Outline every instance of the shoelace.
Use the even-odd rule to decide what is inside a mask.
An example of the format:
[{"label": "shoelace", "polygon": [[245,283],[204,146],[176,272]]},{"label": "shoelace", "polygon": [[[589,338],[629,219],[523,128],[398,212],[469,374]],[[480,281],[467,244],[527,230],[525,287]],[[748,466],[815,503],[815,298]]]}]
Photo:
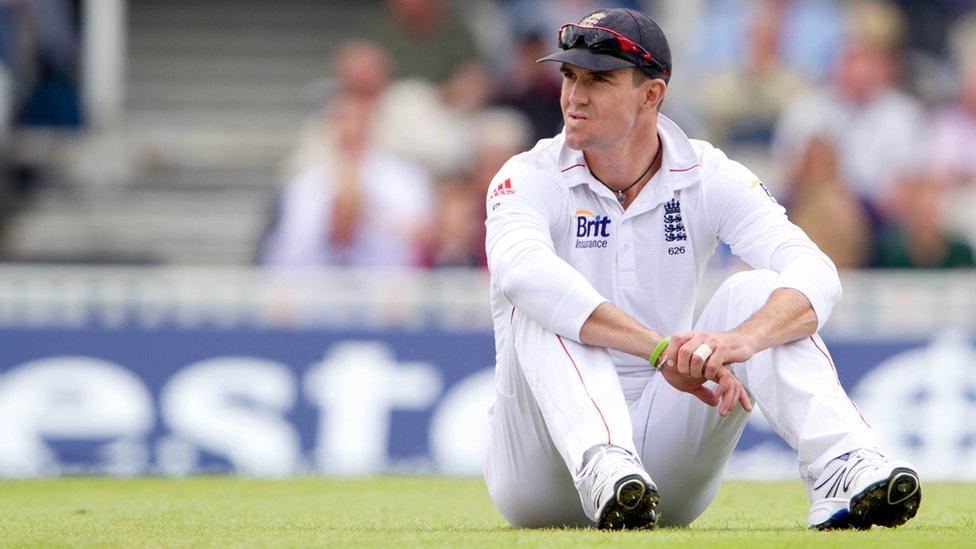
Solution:
[{"label": "shoelace", "polygon": [[861,451],[846,454],[835,459],[844,461],[834,472],[814,488],[815,491],[821,488],[833,479],[833,483],[826,492],[825,497],[831,498],[836,496],[842,489],[846,492],[863,470],[877,466],[879,460],[883,459],[882,455],[875,451],[868,449]]}]

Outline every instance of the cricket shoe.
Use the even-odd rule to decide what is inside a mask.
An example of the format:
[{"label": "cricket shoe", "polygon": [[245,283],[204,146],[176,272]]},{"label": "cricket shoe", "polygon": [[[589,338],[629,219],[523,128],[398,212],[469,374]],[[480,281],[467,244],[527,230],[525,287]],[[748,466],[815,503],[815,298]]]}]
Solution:
[{"label": "cricket shoe", "polygon": [[821,530],[844,529],[869,529],[873,525],[896,527],[914,517],[918,510],[921,498],[920,482],[916,471],[906,462],[889,460],[875,449],[861,449],[841,456],[829,462],[822,474],[809,488],[812,504],[809,516],[809,527]]},{"label": "cricket shoe", "polygon": [[596,523],[600,529],[612,530],[653,528],[657,520],[655,508],[660,498],[655,485],[637,458],[625,450],[615,446],[603,446],[586,464],[575,479],[584,509],[588,517]]}]

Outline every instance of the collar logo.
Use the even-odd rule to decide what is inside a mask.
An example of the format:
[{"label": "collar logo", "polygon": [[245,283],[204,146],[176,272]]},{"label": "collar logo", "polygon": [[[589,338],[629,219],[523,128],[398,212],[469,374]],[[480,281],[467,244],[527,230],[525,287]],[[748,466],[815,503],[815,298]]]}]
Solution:
[{"label": "collar logo", "polygon": [[687,241],[687,236],[680,209],[680,202],[676,199],[672,199],[664,204],[665,211],[664,220],[664,232],[666,242]]}]

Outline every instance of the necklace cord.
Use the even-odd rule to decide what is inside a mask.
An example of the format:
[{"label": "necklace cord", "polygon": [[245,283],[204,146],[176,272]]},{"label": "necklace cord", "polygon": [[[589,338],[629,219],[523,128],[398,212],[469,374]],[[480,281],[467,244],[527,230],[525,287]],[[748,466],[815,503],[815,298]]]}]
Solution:
[{"label": "necklace cord", "polygon": [[661,155],[663,147],[659,138],[659,145],[658,150],[647,167],[638,178],[621,190],[615,190],[609,187],[608,185],[598,178],[590,171],[592,176],[617,195],[618,200],[622,201],[625,192],[634,186],[644,178],[653,166],[654,166]]}]

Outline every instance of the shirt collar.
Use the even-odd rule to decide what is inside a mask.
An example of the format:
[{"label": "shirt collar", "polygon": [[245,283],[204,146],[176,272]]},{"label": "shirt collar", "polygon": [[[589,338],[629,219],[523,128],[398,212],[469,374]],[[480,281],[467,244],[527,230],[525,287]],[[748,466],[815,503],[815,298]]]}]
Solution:
[{"label": "shirt collar", "polygon": [[[661,167],[649,183],[642,190],[627,212],[645,211],[671,198],[675,191],[685,188],[699,181],[701,174],[700,161],[689,139],[675,123],[665,116],[658,114],[658,134],[664,147]],[[572,149],[565,144],[564,134],[560,134],[560,149],[558,163],[564,180],[569,186],[588,185],[592,191],[599,195],[615,199],[614,193],[593,177],[586,165],[583,152]]]}]

